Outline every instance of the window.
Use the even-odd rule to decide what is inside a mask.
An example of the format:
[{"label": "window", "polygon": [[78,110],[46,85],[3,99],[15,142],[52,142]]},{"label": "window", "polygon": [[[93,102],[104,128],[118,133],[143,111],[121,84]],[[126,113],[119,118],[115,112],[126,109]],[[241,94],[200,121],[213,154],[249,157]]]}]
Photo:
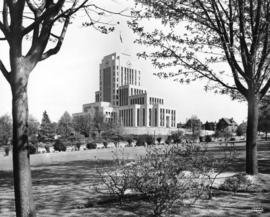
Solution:
[{"label": "window", "polygon": [[137,126],[139,126],[139,109],[137,109]]},{"label": "window", "polygon": [[158,124],[157,118],[158,120],[158,114],[157,116],[158,113],[156,108],[155,111],[155,126],[159,125]]},{"label": "window", "polygon": [[149,109],[149,126],[151,126],[151,117],[152,113],[151,115],[152,111],[153,110]]},{"label": "window", "polygon": [[143,108],[143,126],[147,125],[145,123],[145,108]]}]

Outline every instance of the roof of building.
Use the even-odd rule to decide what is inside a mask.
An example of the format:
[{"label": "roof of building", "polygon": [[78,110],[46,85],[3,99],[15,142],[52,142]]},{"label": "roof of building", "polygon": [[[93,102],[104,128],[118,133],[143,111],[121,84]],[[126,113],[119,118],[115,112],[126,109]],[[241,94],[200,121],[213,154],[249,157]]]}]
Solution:
[{"label": "roof of building", "polygon": [[220,120],[224,120],[225,123],[229,125],[232,125],[237,123],[233,120],[233,118],[228,119],[230,118],[223,118]]}]

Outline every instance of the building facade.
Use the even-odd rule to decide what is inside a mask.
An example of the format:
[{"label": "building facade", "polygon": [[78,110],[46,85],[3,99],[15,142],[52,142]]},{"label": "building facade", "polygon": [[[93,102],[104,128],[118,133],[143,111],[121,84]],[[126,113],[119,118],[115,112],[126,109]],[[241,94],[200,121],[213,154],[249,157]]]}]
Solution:
[{"label": "building facade", "polygon": [[[143,134],[145,133],[152,134],[156,132],[159,134],[165,134],[176,128],[176,110],[170,107],[165,105],[165,101],[163,98],[150,95],[146,89],[141,86],[141,71],[137,65],[135,65],[136,61],[132,61],[129,55],[121,53],[114,53],[104,57],[100,65],[99,74],[99,90],[95,92],[95,102],[83,105],[83,112],[81,113],[74,114],[75,116],[86,113],[93,109],[98,110],[103,112],[104,116],[107,121],[117,121],[129,132],[138,132],[133,134]],[[140,128],[142,129],[140,133]]]}]

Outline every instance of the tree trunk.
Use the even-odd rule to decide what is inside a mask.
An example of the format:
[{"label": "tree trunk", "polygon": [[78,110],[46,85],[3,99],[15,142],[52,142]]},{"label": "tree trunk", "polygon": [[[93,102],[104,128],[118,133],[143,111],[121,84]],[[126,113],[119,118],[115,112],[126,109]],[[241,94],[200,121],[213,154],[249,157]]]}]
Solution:
[{"label": "tree trunk", "polygon": [[28,74],[24,71],[24,67],[17,63],[16,69],[18,69],[13,75],[11,83],[12,95],[12,105],[13,127],[13,165],[14,187],[15,196],[16,214],[17,217],[32,217],[36,216],[35,211],[34,202],[33,204],[32,186],[30,160],[28,144],[28,103],[27,90]]},{"label": "tree trunk", "polygon": [[259,101],[257,96],[253,94],[252,93],[249,97],[248,102],[248,115],[246,137],[247,137],[246,144],[246,173],[252,175],[254,175],[258,173],[257,151],[257,137],[258,119],[259,115],[258,108],[258,103]]}]

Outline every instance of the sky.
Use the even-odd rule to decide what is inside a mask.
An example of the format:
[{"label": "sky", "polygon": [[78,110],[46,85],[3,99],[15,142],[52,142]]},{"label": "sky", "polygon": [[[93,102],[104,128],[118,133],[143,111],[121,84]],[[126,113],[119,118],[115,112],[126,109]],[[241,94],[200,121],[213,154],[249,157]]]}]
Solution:
[{"label": "sky", "polygon": [[[99,87],[99,64],[104,56],[116,52],[121,52],[131,54],[135,59],[137,52],[147,49],[133,43],[136,37],[126,24],[126,18],[120,17],[110,17],[113,23],[115,19],[120,22],[113,33],[106,35],[102,34],[94,29],[89,27],[82,27],[81,22],[75,21],[69,27],[62,47],[58,54],[53,56],[46,60],[39,63],[31,74],[28,86],[29,102],[29,113],[40,121],[42,117],[42,113],[46,110],[49,116],[52,121],[58,121],[63,113],[67,110],[70,114],[82,111],[82,105],[86,103],[94,102],[94,93]],[[218,121],[221,117],[233,118],[239,123],[246,120],[247,112],[247,106],[245,102],[232,101],[229,96],[220,95],[209,92],[205,92],[203,88],[205,82],[199,81],[187,85],[178,83],[168,79],[160,79],[152,74],[159,71],[151,65],[150,60],[139,59],[139,64],[142,71],[142,86],[146,87],[149,93],[155,96],[159,96],[164,98],[166,104],[176,109],[177,122],[184,122],[194,114],[203,121]],[[11,114],[11,93],[9,85],[0,72],[0,116],[6,114]],[[8,60],[8,47],[4,43],[0,41],[0,57],[6,64]],[[116,0],[111,3],[112,5],[107,4],[108,9],[115,10],[126,7],[126,0],[121,2]],[[121,34],[122,42],[120,39]]]}]

